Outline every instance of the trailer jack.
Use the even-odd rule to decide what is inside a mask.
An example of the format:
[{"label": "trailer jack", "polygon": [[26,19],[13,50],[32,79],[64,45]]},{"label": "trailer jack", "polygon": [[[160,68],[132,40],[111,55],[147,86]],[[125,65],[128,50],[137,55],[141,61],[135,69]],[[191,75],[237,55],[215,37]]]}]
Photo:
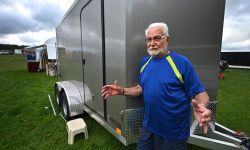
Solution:
[{"label": "trailer jack", "polygon": [[208,125],[208,133],[203,135],[202,130],[198,125],[198,121],[194,121],[190,129],[191,133],[191,135],[188,141],[191,144],[197,145],[203,147],[211,149],[220,150],[249,150],[250,140],[249,138],[244,135],[239,135],[235,134],[236,132],[229,129],[215,122],[215,123],[210,122]]},{"label": "trailer jack", "polygon": [[250,138],[246,138],[244,139],[243,139],[241,144],[245,146],[246,148],[250,149]]},{"label": "trailer jack", "polygon": [[244,133],[240,132],[235,132],[234,136],[235,135],[234,137],[240,139],[242,142],[239,144],[247,148],[248,149],[250,149],[250,138],[245,135]]},{"label": "trailer jack", "polygon": [[[240,132],[236,132],[228,128],[227,128],[220,124],[215,122],[216,106],[217,101],[214,101],[209,103],[208,109],[210,109],[213,115],[211,116],[211,120],[208,124],[208,133],[204,135],[201,126],[200,128],[197,121],[195,120],[194,115],[192,115],[191,121],[192,123],[190,129],[190,137],[188,141],[191,144],[198,145],[198,146],[216,150],[249,150],[250,140],[244,133]],[[191,113],[194,114],[193,113],[193,109]]]}]

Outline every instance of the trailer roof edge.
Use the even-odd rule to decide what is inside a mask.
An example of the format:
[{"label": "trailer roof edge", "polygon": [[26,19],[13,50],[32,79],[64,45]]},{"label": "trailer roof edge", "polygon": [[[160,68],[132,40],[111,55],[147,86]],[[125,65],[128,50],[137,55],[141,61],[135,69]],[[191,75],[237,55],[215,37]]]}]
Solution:
[{"label": "trailer roof edge", "polygon": [[56,26],[56,28],[60,25],[67,15],[76,4],[79,0],[75,0],[74,2],[70,7],[65,14],[61,19]]}]

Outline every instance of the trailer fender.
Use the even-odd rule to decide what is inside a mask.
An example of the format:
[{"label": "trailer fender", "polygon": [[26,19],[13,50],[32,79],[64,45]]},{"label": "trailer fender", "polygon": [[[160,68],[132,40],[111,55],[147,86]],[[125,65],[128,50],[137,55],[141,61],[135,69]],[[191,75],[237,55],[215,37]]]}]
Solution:
[{"label": "trailer fender", "polygon": [[[84,113],[84,99],[83,88],[83,84],[77,81],[59,81],[61,82],[56,82],[55,87],[58,91],[55,93],[59,93],[55,96],[59,99],[57,100],[59,105],[59,106],[66,107],[68,108],[64,108],[62,109],[66,109],[69,111],[63,111],[65,118],[69,118],[74,116],[79,115]],[[63,101],[62,96],[65,92],[66,98],[63,99],[66,100],[67,105],[62,105]]]}]

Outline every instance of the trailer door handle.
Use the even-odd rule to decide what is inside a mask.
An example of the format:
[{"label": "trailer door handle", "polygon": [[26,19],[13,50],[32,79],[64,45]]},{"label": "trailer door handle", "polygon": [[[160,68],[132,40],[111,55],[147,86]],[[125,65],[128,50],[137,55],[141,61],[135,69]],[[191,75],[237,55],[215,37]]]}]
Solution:
[{"label": "trailer door handle", "polygon": [[82,59],[82,65],[85,65],[85,59]]}]

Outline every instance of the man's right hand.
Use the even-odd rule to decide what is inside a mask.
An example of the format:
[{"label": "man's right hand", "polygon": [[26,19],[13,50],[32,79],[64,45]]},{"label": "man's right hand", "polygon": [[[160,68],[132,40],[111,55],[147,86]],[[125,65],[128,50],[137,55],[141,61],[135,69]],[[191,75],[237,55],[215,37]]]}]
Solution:
[{"label": "man's right hand", "polygon": [[102,96],[105,98],[103,99],[107,99],[109,96],[113,96],[121,94],[122,89],[118,84],[117,80],[115,80],[113,85],[107,85],[103,86],[102,91],[101,89]]}]

